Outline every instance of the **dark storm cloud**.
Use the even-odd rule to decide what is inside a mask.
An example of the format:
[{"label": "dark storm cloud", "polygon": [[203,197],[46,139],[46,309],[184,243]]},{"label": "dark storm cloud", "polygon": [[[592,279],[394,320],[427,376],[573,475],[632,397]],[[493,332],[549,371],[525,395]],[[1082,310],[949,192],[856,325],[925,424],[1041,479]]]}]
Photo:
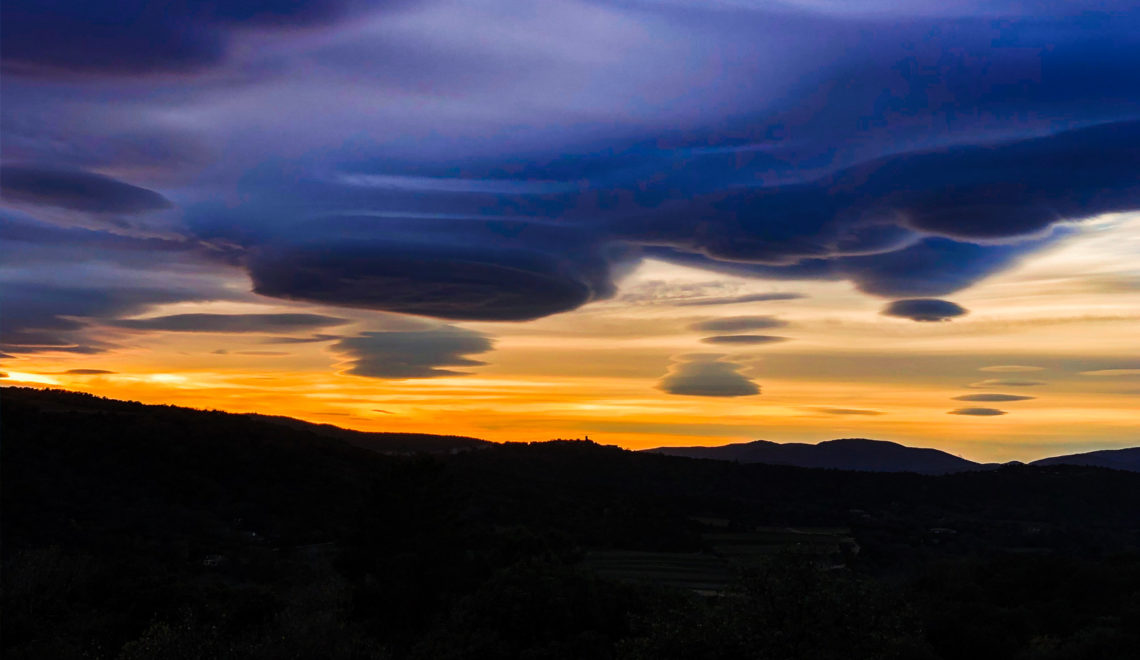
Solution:
[{"label": "dark storm cloud", "polygon": [[747,377],[739,373],[740,365],[722,360],[719,355],[692,356],[691,358],[673,365],[670,373],[659,382],[658,388],[670,394],[712,397],[734,397],[755,395],[760,394],[760,387]]},{"label": "dark storm cloud", "polygon": [[471,359],[468,355],[485,353],[493,348],[491,338],[481,333],[453,326],[443,326],[429,330],[366,332],[354,337],[344,338],[332,346],[333,350],[345,356],[351,364],[345,373],[366,377],[385,379],[415,379],[462,375],[466,372],[440,368],[478,366],[486,363]]},{"label": "dark storm cloud", "polygon": [[949,411],[948,414],[971,416],[998,416],[1008,414],[1004,411],[992,408],[976,407],[969,408],[962,408]]},{"label": "dark storm cloud", "polygon": [[107,370],[97,369],[70,369],[62,372],[65,375],[108,375],[115,374],[116,372]]},{"label": "dark storm cloud", "polygon": [[348,323],[348,319],[312,314],[295,313],[241,314],[188,313],[140,319],[121,319],[110,322],[113,326],[130,329],[181,332],[238,333],[279,333],[341,325]]},{"label": "dark storm cloud", "polygon": [[[275,297],[459,320],[527,320],[565,311],[612,296],[618,276],[643,256],[752,278],[846,280],[863,292],[888,298],[943,297],[968,287],[1063,234],[1058,223],[1140,207],[1140,78],[1134,75],[1140,50],[1140,11],[1126,4],[989,2],[970,8],[901,3],[845,8],[826,3],[741,6],[726,12],[722,3],[664,3],[664,7],[572,1],[520,11],[420,11],[396,30],[379,29],[371,17],[338,32],[357,8],[350,0],[150,3],[10,0],[2,7],[4,70],[19,74],[16,111],[6,99],[5,128],[17,126],[20,154],[45,154],[72,169],[117,158],[90,155],[104,139],[71,140],[52,127],[74,124],[93,108],[147,119],[145,129],[197,127],[205,141],[228,147],[216,164],[170,166],[193,184],[168,193],[188,208],[184,230],[215,249],[210,258],[244,265],[258,293]],[[42,181],[27,195],[68,200],[66,208],[140,207],[106,188],[76,200]],[[198,71],[218,65],[231,51],[236,61],[215,81],[169,74],[152,86],[108,76]],[[788,299],[759,296],[676,301],[691,306]],[[252,29],[272,37],[253,49],[226,49]],[[295,29],[327,25],[319,40],[294,38]],[[915,320],[948,319],[938,309]]]},{"label": "dark storm cloud", "polygon": [[216,64],[224,57],[232,28],[243,26],[285,27],[328,22],[341,14],[350,4],[349,0],[234,0],[216,1],[180,0],[158,3],[144,0],[5,0],[0,11],[4,67],[7,71],[37,75],[70,76],[95,73],[127,75],[192,71]]},{"label": "dark storm cloud", "polygon": [[698,331],[725,332],[733,332],[777,328],[786,326],[787,322],[772,316],[735,316],[699,322],[690,325],[690,329]]},{"label": "dark storm cloud", "polygon": [[[914,230],[960,241],[1005,239],[1035,234],[1057,221],[1140,207],[1140,192],[1133,175],[1140,167],[1140,122],[1122,121],[1048,135],[982,145],[947,147],[874,159],[810,181],[773,187],[732,185],[727,179],[717,191],[663,203],[618,223],[618,231],[632,240],[668,245],[716,259],[781,266],[812,259],[853,258],[839,270],[852,275],[868,269],[857,258],[878,260],[879,255],[903,252],[919,237]],[[967,271],[964,283],[974,280]],[[738,169],[731,174],[745,178]],[[715,178],[704,185],[716,186]]]},{"label": "dark storm cloud", "polygon": [[527,320],[574,309],[591,300],[609,295],[613,285],[576,271],[567,259],[565,269],[543,259],[541,253],[520,252],[507,256],[468,248],[445,248],[429,245],[375,245],[362,245],[258,250],[249,265],[256,292],[263,295],[459,320]]},{"label": "dark storm cloud", "polygon": [[972,402],[1011,402],[1035,399],[1036,397],[1029,396],[994,393],[990,394],[982,394],[962,395],[953,397],[954,400]]},{"label": "dark storm cloud", "polygon": [[849,280],[862,292],[885,297],[909,297],[946,295],[968,287],[976,281],[1007,267],[1020,256],[1040,246],[1044,241],[1034,240],[1005,245],[981,245],[937,237],[930,237],[893,251],[874,255],[828,258],[812,258],[785,265],[760,264],[741,261],[720,261],[701,254],[685,252],[673,248],[649,247],[644,250],[646,255],[674,263],[738,276],[780,280]]},{"label": "dark storm cloud", "polygon": [[614,264],[599,238],[576,228],[522,220],[484,221],[432,219],[338,217],[296,227],[296,235],[251,249],[248,265],[255,291],[263,295],[457,320],[527,320],[577,308],[589,301],[610,297],[615,290],[611,274]]},{"label": "dark storm cloud", "polygon": [[[1140,205],[1140,192],[1134,175],[1140,168],[1140,122],[1116,122],[1041,137],[975,147],[957,147],[900,156],[862,166],[840,176],[832,189],[849,211],[869,216],[897,214],[908,227],[957,239],[997,239],[1035,233],[1057,221],[1131,209]],[[845,197],[849,193],[867,201],[865,208],[857,199]]]},{"label": "dark storm cloud", "polygon": [[[725,189],[674,202],[630,197],[620,186],[653,188],[663,184],[605,179],[567,192],[561,188],[505,179],[485,182],[430,178],[379,184],[359,173],[337,183],[294,184],[302,205],[338,206],[377,204],[395,208],[417,206],[427,211],[427,217],[326,216],[319,221],[261,223],[260,216],[273,217],[273,208],[251,207],[238,225],[215,216],[193,223],[204,237],[227,235],[250,246],[249,270],[259,294],[453,319],[482,320],[526,320],[572,309],[613,294],[612,254],[633,259],[641,246],[645,255],[734,274],[773,279],[848,279],[864,292],[889,297],[945,296],[1003,268],[1049,239],[1036,234],[1053,222],[1140,206],[1140,187],[1133,185],[1135,171],[1140,171],[1140,123],[1120,123],[1007,143],[939,150],[893,157],[844,170],[819,181],[773,188],[735,186],[740,171],[700,171],[700,186]],[[958,314],[950,307],[906,315],[917,320],[942,320]],[[1063,162],[1076,163],[1081,173],[1066,177],[1056,173]],[[563,218],[557,225],[533,219],[545,215]],[[1006,184],[1016,170],[1017,187]],[[598,201],[613,196],[612,206]]]},{"label": "dark storm cloud", "polygon": [[885,307],[880,314],[909,319],[919,322],[936,322],[947,321],[967,314],[968,310],[952,302],[938,299],[906,299],[892,302]]},{"label": "dark storm cloud", "polygon": [[764,335],[719,335],[702,338],[702,342],[711,344],[734,345],[759,345],[784,342],[788,340],[787,337]]},{"label": "dark storm cloud", "polygon": [[43,205],[96,213],[112,213],[133,214],[170,208],[170,202],[158,193],[101,175],[77,170],[66,170],[19,166],[0,166],[0,189],[4,199],[38,205]]},{"label": "dark storm cloud", "polygon": [[834,269],[839,276],[851,280],[862,292],[887,297],[911,297],[947,295],[966,288],[982,278],[1004,269],[1013,263],[1015,259],[1039,246],[1042,241],[1034,241],[1004,245],[981,245],[936,237],[925,239],[897,251],[871,256],[848,257],[834,260]]}]

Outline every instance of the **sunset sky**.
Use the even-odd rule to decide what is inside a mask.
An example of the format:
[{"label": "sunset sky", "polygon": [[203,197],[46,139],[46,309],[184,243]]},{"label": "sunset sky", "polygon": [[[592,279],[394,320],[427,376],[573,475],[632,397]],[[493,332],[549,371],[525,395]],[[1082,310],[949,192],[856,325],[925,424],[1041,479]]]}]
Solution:
[{"label": "sunset sky", "polygon": [[943,449],[974,460],[1010,460],[1140,444],[1140,11],[1134,2],[1067,0],[862,1],[620,0],[485,1],[241,0],[222,2],[7,0],[2,4],[2,205],[0,209],[0,370],[4,384],[58,387],[147,402],[285,415],[357,429],[461,434],[502,441],[579,437],[630,447],[865,437]]}]

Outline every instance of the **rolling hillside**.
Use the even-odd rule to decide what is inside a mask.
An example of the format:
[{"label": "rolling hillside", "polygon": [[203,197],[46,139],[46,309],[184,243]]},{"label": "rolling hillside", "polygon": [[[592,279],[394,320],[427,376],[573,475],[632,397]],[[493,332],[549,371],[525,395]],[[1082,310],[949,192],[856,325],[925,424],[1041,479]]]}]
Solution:
[{"label": "rolling hillside", "polygon": [[909,447],[891,442],[862,439],[838,439],[817,444],[793,443],[778,443],[761,440],[715,447],[662,447],[645,451],[666,455],[736,461],[743,463],[761,463],[816,468],[887,472],[914,472],[924,474],[942,474],[991,468],[991,465],[976,463],[939,450]]}]

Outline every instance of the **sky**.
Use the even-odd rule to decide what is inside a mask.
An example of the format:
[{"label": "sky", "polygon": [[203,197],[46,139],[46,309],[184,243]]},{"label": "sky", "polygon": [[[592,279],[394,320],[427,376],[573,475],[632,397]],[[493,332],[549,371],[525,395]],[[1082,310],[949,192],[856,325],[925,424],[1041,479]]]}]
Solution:
[{"label": "sky", "polygon": [[584,437],[628,447],[867,437],[941,449],[975,460],[1018,460],[1140,444],[1140,9],[1134,2],[1078,0],[699,0],[388,0],[169,0],[5,0],[0,14],[0,373],[4,384],[63,388],[147,402],[283,415],[364,430],[465,434],[502,442]]}]

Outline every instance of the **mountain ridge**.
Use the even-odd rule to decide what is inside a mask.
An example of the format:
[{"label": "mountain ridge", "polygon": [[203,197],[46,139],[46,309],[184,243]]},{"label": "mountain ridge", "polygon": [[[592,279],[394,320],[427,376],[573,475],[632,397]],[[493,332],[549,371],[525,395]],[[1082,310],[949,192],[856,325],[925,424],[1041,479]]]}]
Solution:
[{"label": "mountain ridge", "polygon": [[290,417],[252,413],[234,413],[161,404],[147,404],[54,388],[32,388],[7,386],[0,389],[0,408],[9,401],[57,412],[143,414],[156,409],[178,410],[227,415],[308,433],[325,438],[337,440],[356,447],[383,454],[446,453],[476,448],[492,444],[487,441],[471,437],[443,434],[359,431],[321,423],[310,422]]},{"label": "mountain ridge", "polygon": [[746,463],[762,463],[813,468],[882,472],[915,472],[925,474],[941,474],[974,470],[993,469],[997,464],[982,464],[967,460],[937,449],[908,447],[899,443],[861,438],[843,438],[814,444],[802,443],[779,443],[763,440],[712,447],[660,447],[643,451],[650,453],[721,460],[730,460]]},{"label": "mountain ridge", "polygon": [[[804,443],[780,443],[762,440],[714,446],[656,447],[642,452],[685,457],[814,468],[880,472],[915,472],[923,474],[939,474],[996,469],[1003,464],[971,461],[937,449],[912,447],[889,441],[860,438],[844,438],[812,444]],[[1081,465],[1140,472],[1140,447],[1111,450],[1100,450],[1039,459],[1028,463],[1035,466],[1066,465]]]},{"label": "mountain ridge", "polygon": [[[971,461],[938,449],[913,447],[890,441],[861,438],[843,438],[817,443],[781,443],[763,440],[715,446],[660,447],[643,450],[639,453],[810,468],[879,472],[914,472],[922,474],[943,474],[996,469],[1003,464]],[[498,443],[467,436],[441,434],[361,431],[288,417],[255,413],[231,413],[115,399],[61,389],[6,386],[1,388],[0,408],[6,399],[59,411],[137,413],[160,408],[230,415],[341,441],[362,449],[384,454],[449,453],[490,446]],[[1140,472],[1140,447],[1069,454],[1043,458],[1025,463],[1034,466],[1077,465]]]}]

